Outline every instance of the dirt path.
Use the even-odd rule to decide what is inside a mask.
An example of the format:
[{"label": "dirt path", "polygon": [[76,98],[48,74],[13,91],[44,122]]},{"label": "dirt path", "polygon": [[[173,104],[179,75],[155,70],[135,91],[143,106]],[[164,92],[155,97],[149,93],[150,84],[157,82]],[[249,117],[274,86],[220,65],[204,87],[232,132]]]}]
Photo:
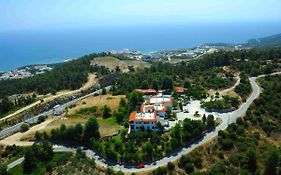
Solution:
[{"label": "dirt path", "polygon": [[[79,89],[71,91],[67,90],[60,91],[55,94],[57,95],[52,95],[50,94],[44,97],[43,99],[44,103],[48,102],[62,96],[64,96],[76,93],[82,90],[84,90],[89,89],[89,88],[97,83],[97,79],[95,74],[89,74],[88,79],[88,81]],[[22,108],[11,114],[5,117],[0,119],[0,121],[3,121],[16,115],[37,105],[41,103],[41,99],[27,106]]]},{"label": "dirt path", "polygon": [[[228,95],[231,96],[238,96],[234,91],[235,87],[240,84],[240,72],[234,72],[234,77],[235,75],[234,79],[236,79],[236,80],[235,84],[231,87],[226,89],[220,90],[216,90],[210,89],[208,92],[210,96],[213,95],[215,95],[216,92],[220,92],[218,93],[222,96]],[[232,72],[232,70],[231,70],[227,67],[222,68],[224,69],[224,71],[228,72]]]},{"label": "dirt path", "polygon": [[51,123],[56,120],[59,120],[59,118],[50,118],[45,121],[39,124],[32,127],[27,131],[23,133],[21,132],[19,132],[2,140],[0,140],[0,145],[7,146],[15,145],[20,146],[30,146],[35,142],[31,141],[25,141],[21,139],[25,138],[29,138],[28,137],[35,134],[37,130],[38,131],[41,130],[45,128]]}]

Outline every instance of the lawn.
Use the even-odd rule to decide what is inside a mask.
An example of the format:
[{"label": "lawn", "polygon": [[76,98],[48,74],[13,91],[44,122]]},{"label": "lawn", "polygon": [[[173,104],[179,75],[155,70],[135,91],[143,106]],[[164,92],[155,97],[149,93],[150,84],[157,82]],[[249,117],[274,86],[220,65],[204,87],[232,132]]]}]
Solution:
[{"label": "lawn", "polygon": [[104,119],[100,117],[98,118],[97,118],[100,128],[99,126],[99,130],[101,135],[101,137],[109,136],[114,134],[118,132],[122,127],[122,126],[117,123],[115,117],[111,117],[107,119]]}]

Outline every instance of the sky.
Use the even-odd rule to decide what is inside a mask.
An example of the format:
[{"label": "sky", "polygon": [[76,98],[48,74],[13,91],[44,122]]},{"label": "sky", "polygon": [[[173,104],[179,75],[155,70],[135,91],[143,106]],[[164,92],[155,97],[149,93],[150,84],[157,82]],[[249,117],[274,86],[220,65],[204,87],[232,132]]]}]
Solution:
[{"label": "sky", "polygon": [[272,21],[281,22],[281,0],[74,0],[0,0],[0,31],[28,30],[49,29],[53,29],[99,27],[128,26],[148,25],[173,24],[202,23],[215,22],[255,22]]}]

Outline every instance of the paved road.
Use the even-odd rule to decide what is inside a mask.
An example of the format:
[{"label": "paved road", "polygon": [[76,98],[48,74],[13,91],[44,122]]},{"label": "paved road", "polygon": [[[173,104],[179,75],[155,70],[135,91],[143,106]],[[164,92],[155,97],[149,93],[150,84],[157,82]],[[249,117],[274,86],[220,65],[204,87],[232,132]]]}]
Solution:
[{"label": "paved road", "polygon": [[[97,165],[105,167],[112,167],[116,171],[120,170],[126,173],[140,172],[153,170],[159,167],[167,165],[168,162],[172,162],[178,159],[183,155],[185,155],[189,153],[196,148],[202,145],[217,136],[218,132],[227,128],[229,124],[235,122],[237,118],[243,115],[247,110],[254,100],[259,96],[261,92],[260,88],[256,82],[256,79],[267,75],[261,75],[257,77],[251,77],[250,82],[252,89],[252,93],[245,103],[240,106],[240,108],[230,113],[220,114],[216,113],[217,116],[222,119],[222,123],[216,127],[216,129],[208,133],[200,140],[182,149],[177,152],[173,153],[168,157],[165,157],[150,164],[145,164],[145,168],[141,169],[137,169],[133,167],[129,167],[124,165],[118,164],[111,164],[110,162],[106,162],[103,158],[100,157],[92,150],[87,149],[83,151],[86,153],[87,157],[95,159]],[[54,145],[53,148],[55,152],[75,152],[76,148],[62,146],[58,145]],[[270,74],[273,75],[281,74],[281,72]],[[10,164],[7,166],[15,165],[14,162]]]},{"label": "paved road", "polygon": [[13,162],[8,165],[7,166],[7,171],[13,168],[22,163],[23,163],[24,159],[24,157],[22,157]]},{"label": "paved road", "polygon": [[[32,124],[37,122],[39,117],[42,116],[49,116],[53,114],[53,109],[50,109],[50,110],[33,117],[17,124],[5,129],[1,131],[0,132],[0,139],[2,139],[11,135],[21,130],[21,125],[25,123]],[[73,100],[68,102],[64,104],[59,106],[56,110],[61,111],[61,110],[65,110],[68,107],[75,104],[79,101],[83,99],[95,95],[93,94],[101,93],[102,89],[100,89],[91,93]],[[106,87],[107,92],[109,90],[111,86]]]}]

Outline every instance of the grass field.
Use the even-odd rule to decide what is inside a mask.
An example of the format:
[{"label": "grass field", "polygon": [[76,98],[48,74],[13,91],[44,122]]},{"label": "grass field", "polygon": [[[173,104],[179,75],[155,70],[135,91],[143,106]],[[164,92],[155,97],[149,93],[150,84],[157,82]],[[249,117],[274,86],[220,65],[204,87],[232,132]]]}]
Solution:
[{"label": "grass field", "polygon": [[125,96],[124,95],[114,96],[110,95],[112,94],[108,94],[106,95],[96,96],[92,96],[78,102],[75,107],[72,108],[68,110],[68,114],[71,115],[77,113],[77,111],[78,111],[84,108],[89,108],[95,106],[97,107],[97,111],[98,111],[104,107],[104,105],[106,105],[110,107],[112,111],[117,111],[121,98],[125,98]]},{"label": "grass field", "polygon": [[109,136],[114,134],[118,132],[122,127],[123,126],[120,126],[117,122],[116,124],[116,120],[115,117],[112,117],[107,119],[99,118],[98,117],[98,122],[100,126],[99,130],[101,135],[101,137]]},{"label": "grass field", "polygon": [[93,65],[97,64],[98,65],[102,65],[110,69],[110,70],[114,70],[116,66],[119,66],[122,71],[124,72],[128,72],[128,66],[130,65],[134,66],[135,69],[143,69],[145,67],[149,66],[149,64],[145,62],[136,60],[120,60],[114,57],[108,56],[104,57],[98,57],[93,59],[91,63]]}]

